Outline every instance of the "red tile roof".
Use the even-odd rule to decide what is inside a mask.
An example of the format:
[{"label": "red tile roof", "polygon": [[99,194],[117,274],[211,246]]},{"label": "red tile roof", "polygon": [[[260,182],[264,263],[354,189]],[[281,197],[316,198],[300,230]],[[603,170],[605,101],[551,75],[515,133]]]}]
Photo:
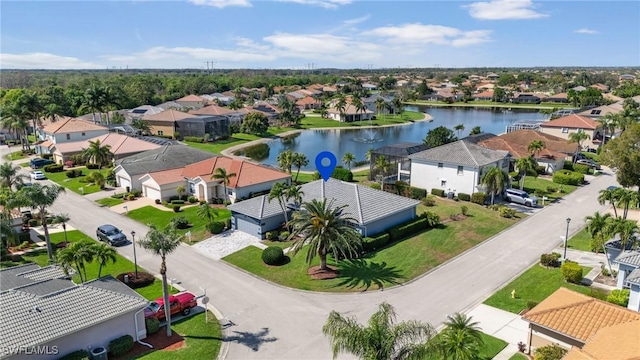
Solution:
[{"label": "red tile roof", "polygon": [[68,118],[68,119],[56,122],[46,126],[41,130],[45,133],[54,134],[60,134],[76,132],[83,132],[88,131],[101,130],[108,131],[108,128],[79,119],[75,118]]},{"label": "red tile roof", "polygon": [[225,115],[229,114],[238,113],[239,111],[216,105],[209,105],[200,109],[192,110],[189,111],[189,114],[200,115]]},{"label": "red tile roof", "polygon": [[296,101],[296,105],[305,105],[309,104],[311,105],[320,103],[320,100],[314,98],[310,96],[308,96],[306,97]]},{"label": "red tile roof", "polygon": [[541,127],[560,128],[588,129],[594,130],[600,127],[600,123],[590,118],[574,114],[570,114],[556,119],[545,122],[540,125]]},{"label": "red tile roof", "polygon": [[191,114],[172,109],[170,109],[159,113],[151,115],[146,115],[142,117],[142,120],[155,121],[163,121],[170,122],[182,120],[188,118],[192,118],[196,116]]},{"label": "red tile roof", "polygon": [[172,169],[149,173],[147,174],[159,185],[164,185],[178,182],[185,181],[184,177],[181,175],[183,168],[178,168],[176,169]]},{"label": "red tile roof", "polygon": [[208,182],[218,180],[211,180],[212,175],[214,174],[217,168],[224,168],[228,174],[236,173],[236,176],[232,177],[228,186],[233,188],[240,187],[244,187],[271,181],[282,180],[290,178],[290,175],[274,169],[255,164],[242,160],[234,159],[226,157],[215,157],[189,165],[183,168],[181,174],[183,177],[194,178],[199,177]]},{"label": "red tile roof", "polygon": [[533,130],[523,129],[493,137],[479,142],[478,144],[487,148],[495,150],[504,150],[508,151],[516,158],[527,157],[531,155],[527,148],[532,141],[540,140],[545,143],[546,148],[539,152],[539,158],[563,158],[570,154],[574,154],[577,150],[578,144],[574,143],[570,143],[565,139],[545,133]]},{"label": "red tile roof", "polygon": [[179,102],[179,101],[186,102],[206,102],[207,100],[199,96],[191,94],[176,100],[174,101]]}]

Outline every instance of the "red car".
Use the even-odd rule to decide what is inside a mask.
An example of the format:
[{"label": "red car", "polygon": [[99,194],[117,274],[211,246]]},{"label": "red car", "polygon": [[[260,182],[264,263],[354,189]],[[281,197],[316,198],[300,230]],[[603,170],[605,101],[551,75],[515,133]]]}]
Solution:
[{"label": "red car", "polygon": [[[196,296],[189,292],[182,292],[177,294],[169,296],[170,310],[170,314],[173,315],[180,313],[185,316],[186,316],[190,313],[191,309],[197,306]],[[154,317],[160,320],[164,320],[165,316],[164,299],[161,297],[150,303],[144,311],[145,318],[150,318]]]}]

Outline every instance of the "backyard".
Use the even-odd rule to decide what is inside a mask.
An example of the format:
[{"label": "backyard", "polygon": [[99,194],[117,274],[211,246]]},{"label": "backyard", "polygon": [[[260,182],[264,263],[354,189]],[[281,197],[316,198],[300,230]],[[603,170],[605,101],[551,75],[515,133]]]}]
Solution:
[{"label": "backyard", "polygon": [[100,187],[96,185],[88,183],[86,179],[90,173],[100,171],[106,177],[111,169],[88,169],[85,167],[80,167],[75,169],[81,170],[83,175],[75,178],[68,178],[66,175],[66,171],[52,173],[48,172],[45,173],[46,177],[61,186],[78,194],[85,195],[101,191]]}]

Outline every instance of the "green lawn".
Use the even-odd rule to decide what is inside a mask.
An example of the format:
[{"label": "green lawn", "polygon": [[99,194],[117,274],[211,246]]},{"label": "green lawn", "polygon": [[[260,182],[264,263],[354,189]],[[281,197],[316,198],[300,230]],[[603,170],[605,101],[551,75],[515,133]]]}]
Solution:
[{"label": "green lawn", "polygon": [[596,153],[587,152],[583,152],[581,153],[587,157],[587,158],[592,160],[598,163],[599,163],[599,155]]},{"label": "green lawn", "polygon": [[88,169],[85,167],[81,167],[83,176],[72,178],[68,178],[65,171],[53,173],[47,172],[45,174],[47,178],[68,189],[76,193],[83,195],[94,193],[102,190],[97,185],[89,184],[86,179],[87,175],[93,172],[100,171],[106,177],[111,169]]},{"label": "green lawn", "polygon": [[419,112],[409,111],[404,111],[403,113],[395,116],[392,114],[382,114],[380,115],[374,114],[377,118],[369,123],[369,121],[363,121],[344,123],[337,122],[336,120],[324,118],[317,116],[308,116],[302,119],[300,129],[327,128],[327,127],[334,128],[360,127],[373,125],[374,126],[400,124],[424,119],[424,114]]},{"label": "green lawn", "polygon": [[521,353],[516,353],[510,357],[509,360],[528,360],[529,358],[525,355]]},{"label": "green lawn", "polygon": [[[501,351],[509,344],[502,340],[481,332],[480,334],[483,342],[482,346],[481,346],[477,355],[477,360],[491,360]],[[440,359],[439,357],[427,356],[426,360],[433,360]],[[443,333],[439,333],[431,340],[437,342],[439,337]]]},{"label": "green lawn", "polygon": [[[606,298],[607,292],[597,288],[592,288],[588,286],[578,285],[565,282],[562,278],[560,268],[552,268],[548,269],[537,264],[535,264],[523,274],[494,294],[484,302],[485,304],[517,314],[526,308],[528,301],[540,302],[561,287],[565,287],[578,292],[603,300]],[[583,274],[585,275],[592,269],[587,267],[583,267]],[[514,289],[516,292],[516,299],[511,299],[511,293]]]},{"label": "green lawn", "polygon": [[[221,327],[214,315],[209,312],[208,315],[209,321],[205,323],[205,313],[201,313],[185,319],[178,321],[172,325],[172,330],[181,335],[185,341],[185,345],[180,349],[170,351],[154,350],[139,356],[134,357],[133,359],[142,359],[146,360],[161,359],[163,360],[169,358],[175,360],[216,359],[220,350],[222,342],[222,334]],[[163,332],[166,330],[162,327],[159,331]],[[235,337],[231,334],[231,338]]]},{"label": "green lawn", "polygon": [[[133,271],[135,267],[133,263],[120,255],[117,255],[116,263],[109,263],[102,268],[101,276],[110,274],[115,277],[120,274],[126,272]],[[18,265],[26,263],[34,262],[42,266],[48,266],[48,257],[46,248],[31,252],[22,256],[23,262],[16,262],[6,261],[2,262],[0,267],[5,267]],[[162,296],[162,284],[160,280],[156,279],[152,284],[143,288],[136,289],[134,290],[147,299],[152,300]],[[84,240],[96,241],[81,232],[76,230],[67,231],[67,237],[69,242],[74,242]],[[99,265],[95,261],[86,265],[87,278],[91,280],[98,278]],[[64,232],[50,234],[51,241],[56,252],[55,245],[64,241]],[[79,282],[79,276],[75,275],[73,279],[75,282]],[[143,268],[139,267],[138,271],[145,271]]]},{"label": "green lawn", "polygon": [[[183,209],[178,213],[171,211],[165,211],[157,209],[152,206],[146,206],[139,209],[129,211],[127,216],[143,224],[154,225],[161,229],[170,223],[171,219],[177,217],[182,216],[186,217],[192,226],[187,229],[178,230],[179,233],[184,234],[191,231],[191,236],[192,242],[196,242],[202,240],[206,237],[207,229],[206,230],[207,221],[197,216],[197,206],[188,207]],[[230,212],[225,209],[220,209],[220,213],[215,220],[223,220],[230,217]]]},{"label": "green lawn", "polygon": [[[524,190],[531,195],[538,193],[542,193],[549,199],[545,201],[545,206],[549,204],[549,203],[565,196],[577,189],[577,186],[556,184],[551,180],[538,177],[527,176],[525,179]],[[540,195],[538,201],[539,205],[542,205],[542,200]],[[519,184],[514,184],[514,186],[519,188]]]},{"label": "green lawn", "polygon": [[[270,281],[286,286],[305,290],[339,292],[364,291],[370,289],[377,289],[404,283],[428,271],[512,225],[519,219],[502,219],[496,212],[471,203],[463,203],[437,198],[437,205],[429,208],[419,206],[418,213],[426,210],[440,214],[442,219],[449,218],[450,214],[460,214],[460,205],[466,205],[469,209],[469,217],[464,220],[450,222],[439,228],[432,229],[393,244],[357,260],[336,262],[330,259],[330,264],[339,267],[341,276],[330,280],[313,280],[307,274],[308,265],[305,260],[305,248],[299,255],[291,256],[291,262],[279,267],[270,267],[263,264],[261,260],[262,250],[252,246],[246,248],[224,258],[227,262]],[[320,260],[316,258],[312,265],[317,265]]]},{"label": "green lawn", "polygon": [[17,160],[26,158],[27,156],[25,155],[20,151],[16,152],[13,152],[8,154],[4,156],[4,160],[5,159],[9,161]]},{"label": "green lawn", "polygon": [[567,246],[573,249],[590,252],[591,250],[590,244],[591,240],[591,236],[586,229],[582,229],[582,230],[569,239]]},{"label": "green lawn", "polygon": [[125,200],[108,197],[106,198],[101,199],[94,201],[99,204],[103,207],[110,207],[118,205],[124,203],[124,201]]}]

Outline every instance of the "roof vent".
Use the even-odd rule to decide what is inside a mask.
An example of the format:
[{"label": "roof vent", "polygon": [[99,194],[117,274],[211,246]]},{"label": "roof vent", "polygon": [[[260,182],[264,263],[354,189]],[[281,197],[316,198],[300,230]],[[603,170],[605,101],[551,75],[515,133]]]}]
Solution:
[{"label": "roof vent", "polygon": [[35,306],[28,312],[33,313],[40,313],[43,311],[37,306]]}]

